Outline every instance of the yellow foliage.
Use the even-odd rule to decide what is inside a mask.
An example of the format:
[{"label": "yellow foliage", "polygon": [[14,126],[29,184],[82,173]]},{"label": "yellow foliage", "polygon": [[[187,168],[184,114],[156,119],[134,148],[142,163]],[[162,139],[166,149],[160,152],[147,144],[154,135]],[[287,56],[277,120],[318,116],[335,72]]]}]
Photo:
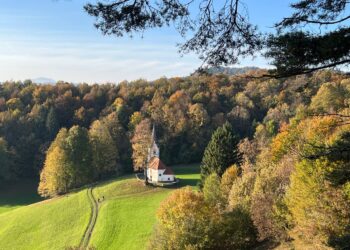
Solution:
[{"label": "yellow foliage", "polygon": [[200,249],[205,246],[206,236],[206,231],[210,222],[216,218],[215,210],[211,207],[206,205],[204,197],[202,193],[194,191],[189,187],[174,191],[161,205],[157,213],[159,224],[161,230],[160,234],[160,238],[162,238],[162,234],[166,239],[162,244],[162,249],[192,249],[190,248]]},{"label": "yellow foliage", "polygon": [[224,197],[228,197],[229,194],[233,184],[236,180],[238,178],[239,172],[238,166],[234,164],[227,169],[222,176],[221,181],[221,189],[224,196]]},{"label": "yellow foliage", "polygon": [[290,187],[286,194],[286,203],[291,214],[291,219],[295,226],[291,232],[292,236],[301,240],[307,243],[322,244],[327,245],[330,236],[339,237],[343,236],[346,232],[347,228],[350,223],[350,204],[342,190],[335,187],[328,182],[326,176],[327,170],[331,169],[337,166],[338,162],[331,162],[322,158],[315,161],[309,161],[305,160],[296,165],[296,169],[291,176],[291,180]]},{"label": "yellow foliage", "polygon": [[53,143],[49,149],[47,155],[45,162],[44,167],[40,175],[40,181],[38,189],[39,194],[44,197],[54,196],[61,193],[65,193],[68,189],[68,185],[66,176],[67,174],[64,168],[66,160],[66,154],[62,148]]}]

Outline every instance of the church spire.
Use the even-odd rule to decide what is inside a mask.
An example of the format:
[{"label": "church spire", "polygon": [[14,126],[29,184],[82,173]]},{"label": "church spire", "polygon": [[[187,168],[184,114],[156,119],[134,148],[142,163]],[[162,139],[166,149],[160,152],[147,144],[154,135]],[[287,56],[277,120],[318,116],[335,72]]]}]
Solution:
[{"label": "church spire", "polygon": [[159,148],[156,142],[156,136],[155,127],[153,123],[151,143],[148,153],[149,151],[148,156],[148,160],[149,162],[151,158],[155,157],[159,158]]},{"label": "church spire", "polygon": [[156,135],[155,130],[155,126],[153,123],[152,134],[152,143],[156,143]]}]

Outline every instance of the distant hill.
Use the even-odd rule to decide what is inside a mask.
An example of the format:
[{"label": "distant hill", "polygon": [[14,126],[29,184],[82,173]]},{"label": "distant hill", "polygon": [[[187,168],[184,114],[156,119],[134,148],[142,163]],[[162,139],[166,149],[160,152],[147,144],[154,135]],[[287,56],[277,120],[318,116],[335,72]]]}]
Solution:
[{"label": "distant hill", "polygon": [[208,73],[212,74],[216,74],[221,73],[231,75],[242,74],[252,70],[258,70],[262,68],[254,67],[225,67],[219,66],[217,67],[211,67],[206,70]]},{"label": "distant hill", "polygon": [[50,78],[44,77],[39,77],[37,78],[31,79],[33,83],[42,84],[55,84],[56,82],[56,80]]}]

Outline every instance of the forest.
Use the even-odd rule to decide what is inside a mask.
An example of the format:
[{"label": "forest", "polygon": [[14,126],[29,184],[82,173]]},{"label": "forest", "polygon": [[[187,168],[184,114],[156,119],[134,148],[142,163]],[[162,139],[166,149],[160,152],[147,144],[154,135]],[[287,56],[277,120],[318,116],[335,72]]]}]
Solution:
[{"label": "forest", "polygon": [[[110,176],[121,175],[143,167],[136,153],[139,141],[149,132],[151,123],[155,125],[162,158],[166,164],[201,162],[201,173],[200,192],[185,188],[177,190],[163,202],[158,212],[158,223],[154,233],[157,240],[153,249],[249,249],[259,246],[316,246],[321,249],[329,247],[344,249],[350,247],[350,210],[349,137],[350,125],[349,121],[350,79],[348,75],[339,71],[324,70],[305,75],[279,79],[249,77],[253,75],[264,74],[264,70],[253,70],[240,75],[200,73],[180,78],[163,78],[153,81],[141,80],[116,84],[89,85],[60,82],[54,85],[33,83],[29,81],[19,82],[4,82],[0,86],[0,181],[20,180],[27,177],[38,180],[38,192],[45,197],[65,193],[72,189]],[[176,239],[178,246],[172,245]]]}]

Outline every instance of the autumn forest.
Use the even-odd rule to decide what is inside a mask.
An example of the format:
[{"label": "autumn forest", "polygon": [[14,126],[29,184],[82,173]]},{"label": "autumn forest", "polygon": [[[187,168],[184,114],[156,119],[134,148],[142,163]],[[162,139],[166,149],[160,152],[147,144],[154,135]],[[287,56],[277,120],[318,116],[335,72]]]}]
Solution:
[{"label": "autumn forest", "polygon": [[122,175],[142,169],[142,159],[135,153],[141,137],[150,133],[151,124],[155,124],[162,157],[167,165],[201,162],[201,180],[198,185],[201,193],[187,188],[177,190],[164,201],[158,211],[158,223],[153,236],[158,238],[152,249],[172,249],[174,240],[178,242],[176,249],[250,249],[254,247],[290,246],[315,246],[342,249],[349,247],[350,193],[349,162],[350,130],[349,120],[350,80],[348,75],[335,71],[320,71],[307,75],[278,79],[249,77],[264,71],[256,70],[237,75],[199,73],[183,78],[161,78],[151,82],[143,80],[113,84],[92,85],[61,82],[53,85],[24,82],[6,82],[0,85],[0,177],[2,181],[18,180],[29,178],[37,180],[39,194],[48,197],[66,193],[75,188],[114,176]]}]

